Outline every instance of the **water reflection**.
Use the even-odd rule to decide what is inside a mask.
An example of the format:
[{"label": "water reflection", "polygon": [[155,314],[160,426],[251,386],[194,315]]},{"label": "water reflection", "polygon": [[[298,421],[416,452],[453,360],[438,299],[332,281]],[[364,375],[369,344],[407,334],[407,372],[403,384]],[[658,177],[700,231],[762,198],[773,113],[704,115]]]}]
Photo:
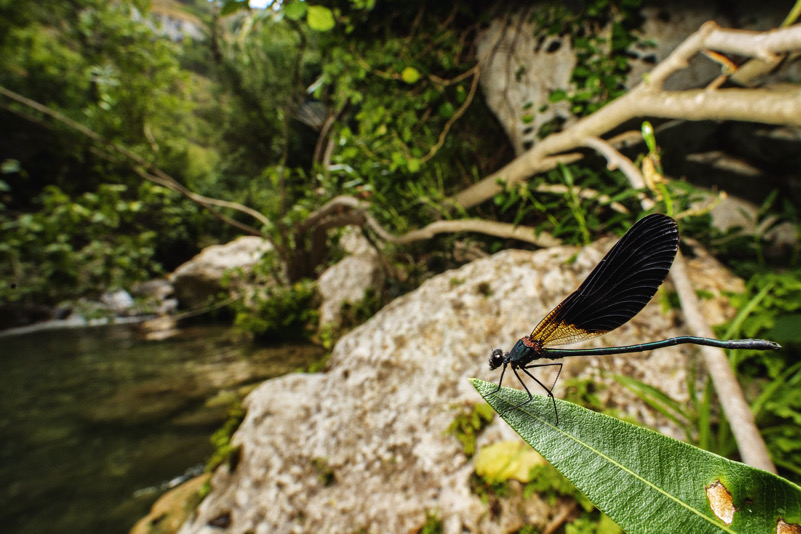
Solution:
[{"label": "water reflection", "polygon": [[57,330],[0,338],[0,373],[3,377],[0,401],[0,520],[5,533],[127,532],[136,520],[145,514],[161,492],[147,491],[183,474],[204,461],[212,451],[208,438],[226,417],[227,403],[250,384],[301,368],[322,355],[321,348],[305,346],[285,346],[262,350],[238,339],[224,327],[206,326],[182,330],[179,336],[163,341],[145,341],[135,326],[113,326],[71,330]]}]

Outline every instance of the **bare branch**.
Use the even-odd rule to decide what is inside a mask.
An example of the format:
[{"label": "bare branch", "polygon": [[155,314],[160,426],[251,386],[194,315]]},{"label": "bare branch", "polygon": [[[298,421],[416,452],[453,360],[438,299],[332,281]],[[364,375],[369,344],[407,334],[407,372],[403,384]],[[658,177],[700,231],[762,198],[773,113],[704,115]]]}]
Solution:
[{"label": "bare branch", "polygon": [[388,241],[398,244],[405,244],[424,239],[429,239],[439,234],[462,232],[474,232],[501,238],[512,239],[530,243],[540,247],[548,247],[560,245],[561,241],[546,232],[538,232],[533,228],[491,221],[470,219],[460,219],[462,220],[438,221],[430,224],[421,229],[412,231],[397,237],[390,235]]},{"label": "bare branch", "polygon": [[768,124],[801,126],[801,87],[787,87],[783,89],[726,89],[714,91],[698,90],[675,92],[642,93],[627,104],[631,106],[630,113],[621,116],[623,121],[640,116],[651,116],[665,118],[679,118],[689,120],[731,120],[753,122]]},{"label": "bare branch", "polygon": [[593,149],[603,155],[607,161],[607,169],[612,170],[620,170],[628,179],[633,188],[637,189],[641,189],[645,187],[645,181],[639,170],[630,159],[624,156],[609,143],[598,137],[589,137],[582,142],[582,145]]},{"label": "bare branch", "polygon": [[344,216],[343,211],[350,210],[360,213],[365,225],[375,232],[383,241],[395,244],[406,244],[421,240],[428,239],[442,233],[473,232],[503,238],[514,239],[530,243],[542,247],[547,247],[560,245],[561,241],[546,232],[538,232],[533,228],[491,221],[468,219],[434,222],[422,228],[400,235],[393,234],[388,231],[367,211],[369,204],[353,197],[347,196],[337,196],[309,216],[304,223],[304,227],[310,227],[322,224],[330,217],[335,216],[351,225],[360,221],[350,216]]},{"label": "bare branch", "polygon": [[453,113],[444,126],[436,143],[431,147],[429,151],[421,160],[423,163],[432,158],[445,142],[448,133],[453,124],[464,114],[472,102],[477,89],[480,76],[479,73],[479,66],[477,63],[469,72],[473,72],[474,77],[468,94],[465,100],[459,108]]},{"label": "bare branch", "polygon": [[775,124],[801,125],[801,88],[778,90],[730,89],[722,90],[662,91],[662,84],[671,74],[685,67],[690,59],[705,49],[711,48],[721,52],[732,53],[762,58],[794,50],[801,50],[801,25],[761,33],[719,28],[715,23],[706,23],[672,52],[667,58],[655,67],[645,81],[621,97],[563,131],[549,136],[498,171],[457,194],[454,201],[466,210],[487,200],[500,191],[499,180],[511,186],[523,182],[533,175],[553,167],[555,155],[574,150],[588,138],[601,136],[630,119],[648,116],[692,120],[735,120]]},{"label": "bare branch", "polygon": [[545,193],[566,195],[573,194],[582,199],[589,200],[594,200],[602,204],[607,204],[615,211],[622,213],[629,213],[628,209],[618,202],[611,202],[611,197],[605,194],[601,194],[596,190],[589,188],[585,188],[577,186],[573,186],[572,191],[566,184],[538,184],[535,191]]}]

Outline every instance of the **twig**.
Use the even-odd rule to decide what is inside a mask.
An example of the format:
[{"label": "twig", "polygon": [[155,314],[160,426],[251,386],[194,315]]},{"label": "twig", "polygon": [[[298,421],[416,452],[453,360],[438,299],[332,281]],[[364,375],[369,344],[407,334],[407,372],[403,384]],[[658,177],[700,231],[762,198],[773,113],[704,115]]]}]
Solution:
[{"label": "twig", "polygon": [[589,137],[580,144],[598,151],[607,161],[607,169],[612,170],[620,170],[628,179],[632,187],[636,189],[643,189],[646,185],[643,177],[639,170],[633,162],[618,151],[608,142],[598,137]]},{"label": "twig", "polygon": [[483,220],[467,219],[434,222],[422,228],[399,235],[392,234],[383,227],[367,210],[369,204],[353,197],[347,196],[337,196],[319,209],[312,213],[303,223],[303,228],[318,226],[334,213],[341,217],[343,211],[347,210],[357,212],[360,218],[349,216],[345,220],[350,224],[364,224],[376,233],[383,241],[395,244],[407,244],[417,241],[431,238],[436,235],[445,233],[468,232],[480,233],[508,239],[514,239],[530,243],[540,247],[548,247],[561,245],[561,241],[546,232],[537,232],[534,228]]},{"label": "twig", "polygon": [[431,147],[429,151],[420,161],[425,162],[432,158],[444,143],[448,133],[453,124],[464,114],[474,98],[478,85],[479,77],[479,66],[478,64],[471,69],[474,76],[468,95],[463,103],[446,122],[441,132],[437,142]]},{"label": "twig", "polygon": [[584,188],[577,186],[573,186],[572,191],[566,184],[537,184],[535,191],[545,193],[566,195],[567,194],[574,194],[582,199],[589,200],[594,200],[602,204],[608,204],[610,208],[620,213],[629,213],[628,209],[618,202],[611,202],[611,198],[605,194],[601,194],[596,190],[589,188]]}]

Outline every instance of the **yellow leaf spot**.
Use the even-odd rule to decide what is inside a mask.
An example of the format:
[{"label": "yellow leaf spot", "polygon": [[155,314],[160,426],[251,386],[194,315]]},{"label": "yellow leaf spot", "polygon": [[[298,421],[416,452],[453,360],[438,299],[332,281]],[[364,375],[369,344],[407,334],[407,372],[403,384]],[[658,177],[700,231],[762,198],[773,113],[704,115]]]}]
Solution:
[{"label": "yellow leaf spot", "polygon": [[801,525],[793,523],[789,523],[785,522],[783,518],[780,517],[777,521],[776,532],[778,534],[801,534]]},{"label": "yellow leaf spot", "polygon": [[722,521],[728,526],[733,522],[734,514],[737,510],[734,506],[732,496],[721,482],[717,481],[709,486],[705,486],[707,497],[711,508],[716,517]]}]

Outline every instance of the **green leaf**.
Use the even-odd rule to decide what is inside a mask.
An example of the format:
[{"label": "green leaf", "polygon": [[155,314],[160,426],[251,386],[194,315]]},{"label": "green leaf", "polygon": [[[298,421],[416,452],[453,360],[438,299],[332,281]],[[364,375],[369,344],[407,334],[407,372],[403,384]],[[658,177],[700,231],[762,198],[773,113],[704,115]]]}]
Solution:
[{"label": "green leaf", "polygon": [[21,168],[20,162],[15,159],[5,159],[0,165],[0,173],[5,174],[16,173],[20,172]]},{"label": "green leaf", "polygon": [[451,103],[447,102],[440,105],[438,109],[438,112],[440,116],[447,119],[451,117],[455,113],[456,109]]},{"label": "green leaf", "polygon": [[644,121],[641,127],[642,135],[649,150],[652,154],[656,152],[656,143],[654,129],[650,122]]},{"label": "green leaf", "polygon": [[562,89],[556,89],[549,94],[548,99],[549,103],[556,103],[567,99],[568,96],[566,91]]},{"label": "green leaf", "polygon": [[[801,488],[773,474],[735,462],[657,433],[561,400],[556,400],[559,422],[557,427],[550,397],[538,396],[520,409],[510,409],[528,399],[525,392],[504,387],[495,395],[496,384],[473,379],[473,386],[516,432],[576,486],[598,507],[630,534],[649,532],[744,532],[775,532],[780,517],[788,523],[801,523]],[[715,516],[707,494],[715,491],[719,494],[730,494],[732,500],[727,510],[734,515],[729,525],[718,517],[726,517],[726,500]]]},{"label": "green leaf", "polygon": [[407,162],[407,170],[411,173],[415,173],[419,171],[421,167],[421,163],[419,159],[413,158],[408,158],[406,164]]},{"label": "green leaf", "polygon": [[532,469],[537,466],[545,464],[544,458],[538,453],[517,440],[513,441],[502,441],[483,447],[475,459],[475,466],[476,474],[491,482],[500,482],[512,479],[525,483],[531,480]]},{"label": "green leaf", "polygon": [[296,21],[301,19],[306,16],[309,5],[304,2],[298,1],[294,2],[284,6],[283,10],[286,17],[291,20]]},{"label": "green leaf", "polygon": [[419,80],[421,76],[419,71],[413,67],[408,66],[403,69],[401,76],[403,81],[409,84],[413,84]]},{"label": "green leaf", "polygon": [[322,32],[325,32],[331,30],[335,24],[333,13],[329,8],[317,5],[311,5],[313,6],[308,6],[307,21],[311,29]]}]

